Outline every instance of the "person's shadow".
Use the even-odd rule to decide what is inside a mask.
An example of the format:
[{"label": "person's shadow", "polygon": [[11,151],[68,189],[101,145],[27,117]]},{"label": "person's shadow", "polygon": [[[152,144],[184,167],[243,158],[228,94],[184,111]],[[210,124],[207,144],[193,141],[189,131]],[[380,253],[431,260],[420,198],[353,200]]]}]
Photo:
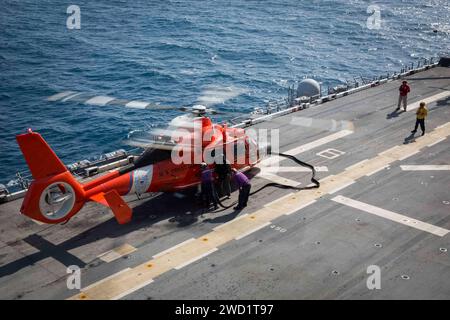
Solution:
[{"label": "person's shadow", "polygon": [[242,210],[234,210],[228,214],[217,217],[216,218],[208,219],[203,220],[203,222],[215,224],[219,224],[224,223],[230,221],[234,219],[238,216],[241,211]]},{"label": "person's shadow", "polygon": [[405,138],[403,144],[407,144],[415,142],[415,133],[411,133],[410,135]]},{"label": "person's shadow", "polygon": [[386,119],[389,119],[387,120],[398,117],[401,113],[406,112],[403,110],[397,110],[397,109],[392,112],[388,114],[387,113]]}]

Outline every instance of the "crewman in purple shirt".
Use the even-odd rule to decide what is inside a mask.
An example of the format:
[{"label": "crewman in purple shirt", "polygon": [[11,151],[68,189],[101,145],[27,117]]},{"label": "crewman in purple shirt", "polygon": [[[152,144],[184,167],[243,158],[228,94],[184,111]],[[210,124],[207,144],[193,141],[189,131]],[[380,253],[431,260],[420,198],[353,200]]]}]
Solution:
[{"label": "crewman in purple shirt", "polygon": [[239,189],[239,196],[238,205],[233,209],[236,210],[241,210],[247,206],[247,202],[249,197],[251,186],[250,180],[241,172],[240,172],[234,168],[233,167],[234,179]]},{"label": "crewman in purple shirt", "polygon": [[208,210],[212,201],[215,211],[218,207],[218,197],[215,190],[214,183],[213,170],[209,168],[208,167],[206,163],[202,163],[201,166],[201,187],[202,195],[206,209],[207,208]]}]

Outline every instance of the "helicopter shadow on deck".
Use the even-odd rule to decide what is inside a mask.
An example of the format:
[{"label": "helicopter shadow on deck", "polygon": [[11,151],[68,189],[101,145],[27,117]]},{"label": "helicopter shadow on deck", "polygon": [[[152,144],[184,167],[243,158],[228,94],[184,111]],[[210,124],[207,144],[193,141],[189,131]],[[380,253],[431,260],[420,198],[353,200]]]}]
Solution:
[{"label": "helicopter shadow on deck", "polygon": [[[206,213],[197,202],[194,195],[196,190],[188,190],[183,193],[183,197],[177,197],[170,193],[164,193],[150,199],[145,199],[139,200],[140,203],[133,208],[133,219],[127,224],[123,225],[119,225],[113,215],[107,220],[79,234],[56,245],[47,240],[46,238],[36,233],[28,236],[21,240],[37,249],[38,251],[1,266],[0,267],[0,278],[6,276],[11,275],[24,268],[32,266],[49,257],[53,258],[66,266],[76,265],[81,268],[94,266],[100,262],[91,261],[89,265],[76,256],[70,253],[70,250],[87,245],[106,238],[114,239],[119,238],[138,230],[147,230],[153,225],[167,219],[172,223],[174,232],[179,228],[186,227],[198,221],[199,216]],[[92,219],[85,222],[77,220],[76,222],[79,226],[85,223],[92,223]],[[97,204],[89,208],[87,210],[98,210]],[[158,235],[154,235],[152,240],[158,239]],[[131,204],[137,200],[129,202]]]},{"label": "helicopter shadow on deck", "polygon": [[[446,96],[448,97],[441,99],[437,101],[436,100],[436,104],[437,108],[450,106],[450,96]],[[446,90],[448,90],[447,88]]]},{"label": "helicopter shadow on deck", "polygon": [[[202,222],[217,224],[227,222],[237,217],[241,211],[232,210],[230,214],[225,212],[229,209],[220,209],[213,211],[203,209],[195,195],[196,187],[176,194],[170,193],[162,193],[152,198],[129,200],[131,207],[135,202],[139,202],[133,209],[133,216],[131,221],[124,225],[119,225],[111,213],[111,218],[56,245],[38,234],[32,234],[21,240],[39,250],[7,264],[0,266],[0,277],[11,275],[24,268],[32,266],[47,258],[51,257],[66,266],[75,265],[81,267],[93,267],[101,263],[95,259],[88,264],[69,252],[74,249],[94,243],[105,238],[119,238],[138,230],[146,230],[159,222],[166,220],[173,224],[173,232],[193,224],[199,221],[199,216],[206,215],[216,215],[215,218],[204,219]],[[246,174],[251,179],[259,173],[259,169],[254,168]],[[232,199],[236,197],[236,186],[232,182]],[[79,220],[75,222],[80,226],[85,223],[92,223],[92,219],[86,222]],[[234,200],[226,200],[223,204],[234,206]],[[86,210],[95,210],[99,208],[95,203]],[[155,235],[151,240],[156,240],[159,235]]]}]

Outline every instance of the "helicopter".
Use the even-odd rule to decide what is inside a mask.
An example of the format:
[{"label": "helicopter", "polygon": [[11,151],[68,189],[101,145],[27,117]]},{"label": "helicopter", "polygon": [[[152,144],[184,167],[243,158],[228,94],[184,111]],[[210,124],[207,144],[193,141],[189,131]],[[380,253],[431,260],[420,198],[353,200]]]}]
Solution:
[{"label": "helicopter", "polygon": [[139,147],[144,148],[144,152],[130,164],[85,183],[78,182],[40,134],[29,129],[25,134],[16,135],[16,139],[34,179],[27,192],[20,210],[22,214],[41,222],[49,224],[65,223],[79,212],[86,202],[92,201],[110,208],[119,224],[126,224],[132,219],[132,210],[122,196],[133,194],[140,195],[151,192],[176,192],[199,185],[201,181],[200,163],[207,163],[210,167],[226,159],[237,170],[245,171],[256,165],[271,150],[269,145],[259,146],[254,138],[248,136],[244,129],[213,123],[211,118],[207,116],[208,108],[202,105],[194,105],[188,114],[176,117],[169,124],[167,128],[152,132],[152,138],[138,143]]}]

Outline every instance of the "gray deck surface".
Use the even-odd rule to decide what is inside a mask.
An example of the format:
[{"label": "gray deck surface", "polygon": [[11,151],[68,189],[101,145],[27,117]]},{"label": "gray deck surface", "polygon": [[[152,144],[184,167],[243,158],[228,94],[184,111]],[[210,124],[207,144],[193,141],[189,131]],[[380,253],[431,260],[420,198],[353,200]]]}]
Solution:
[{"label": "gray deck surface", "polygon": [[[450,142],[448,138],[402,161],[397,161],[372,176],[364,177],[333,195],[327,194],[311,205],[293,214],[281,216],[265,227],[239,240],[229,241],[213,253],[179,270],[173,269],[160,275],[150,284],[127,295],[127,299],[450,299],[450,234],[441,237],[332,201],[335,196],[340,195],[407,216],[446,229],[450,229],[450,171],[402,171],[399,165],[450,165]],[[168,193],[152,199],[139,200],[129,197],[135,213],[132,223],[123,226],[118,225],[110,212],[98,204],[90,203],[66,225],[39,225],[18,213],[22,200],[0,205],[0,299],[65,299],[77,294],[77,290],[68,290],[66,286],[66,266],[75,264],[82,267],[82,287],[92,284],[128,267],[133,267],[150,260],[152,256],[188,239],[200,237],[219,225],[235,218],[237,214],[231,209],[201,214],[191,195],[181,198]],[[316,166],[327,166],[328,172],[318,172],[319,179],[343,171],[347,167],[397,145],[403,145],[415,122],[415,112],[401,113],[394,117],[388,116],[395,108],[400,80],[389,83],[259,124],[257,128],[280,129],[282,152],[329,135],[346,128],[347,122],[334,122],[330,120],[352,121],[354,133],[302,153],[297,157]],[[409,104],[450,89],[450,69],[438,67],[408,77],[411,87]],[[427,132],[450,121],[450,97],[429,104]],[[264,205],[293,191],[267,188],[250,198],[249,206],[239,214],[252,213]],[[98,255],[126,243],[138,248],[135,252],[108,263],[99,259]],[[370,290],[366,287],[367,269],[371,264],[381,267],[381,290]],[[306,172],[282,172],[277,175],[308,184],[310,175]],[[345,153],[334,159],[327,159],[316,154],[330,147]],[[269,181],[260,178],[254,168],[253,190]],[[288,161],[283,161],[282,166],[294,166]],[[401,275],[408,275],[410,279],[402,279]]]}]

